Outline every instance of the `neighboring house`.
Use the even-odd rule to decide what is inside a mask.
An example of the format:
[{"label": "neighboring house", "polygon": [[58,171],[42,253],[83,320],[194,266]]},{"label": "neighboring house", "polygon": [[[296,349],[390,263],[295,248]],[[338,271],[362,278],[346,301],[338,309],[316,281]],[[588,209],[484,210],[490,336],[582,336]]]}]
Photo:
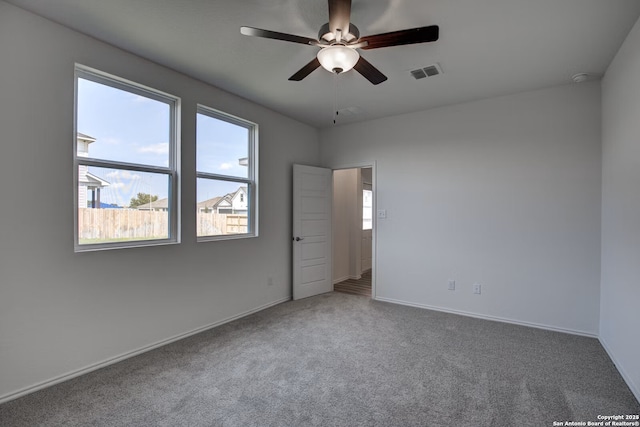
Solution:
[{"label": "neighboring house", "polygon": [[[81,164],[78,168],[78,208],[101,208],[103,205],[100,200],[100,189],[109,186],[109,182],[93,174],[88,171],[88,166]],[[88,157],[90,144],[96,141],[96,138],[87,135],[79,132],[77,134],[77,155],[83,157]]]},{"label": "neighboring house", "polygon": [[215,212],[219,214],[246,214],[248,210],[248,202],[247,187],[240,187],[235,192],[227,194],[221,197],[217,197],[203,201],[197,204],[197,209],[199,213],[206,213]]},{"label": "neighboring house", "polygon": [[137,206],[136,209],[139,210],[151,211],[155,211],[168,212],[168,198],[164,198],[152,202]]}]

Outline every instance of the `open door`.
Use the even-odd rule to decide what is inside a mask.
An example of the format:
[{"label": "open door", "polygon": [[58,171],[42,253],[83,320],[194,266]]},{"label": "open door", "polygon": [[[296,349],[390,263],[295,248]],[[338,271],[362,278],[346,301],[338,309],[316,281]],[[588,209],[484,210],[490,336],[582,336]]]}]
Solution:
[{"label": "open door", "polygon": [[332,243],[331,238],[332,170],[323,168],[299,165],[294,165],[293,176],[293,299],[295,300],[333,291],[331,253]]}]

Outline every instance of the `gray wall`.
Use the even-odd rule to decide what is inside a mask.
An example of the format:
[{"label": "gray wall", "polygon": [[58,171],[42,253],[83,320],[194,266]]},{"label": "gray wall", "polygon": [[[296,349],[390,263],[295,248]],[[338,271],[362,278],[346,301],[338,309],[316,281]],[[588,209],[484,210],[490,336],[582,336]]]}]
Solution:
[{"label": "gray wall", "polygon": [[[376,162],[377,209],[387,209],[387,219],[377,220],[376,294],[380,299],[531,324],[597,336],[599,319],[601,164],[600,124],[600,84],[594,82],[581,85],[568,85],[327,129],[321,132],[323,164],[329,167],[372,160]],[[473,282],[482,284],[482,295],[472,295]],[[447,291],[448,278],[457,280],[457,290]]]},{"label": "gray wall", "polygon": [[640,396],[640,185],[640,85],[637,80],[640,75],[640,21],[638,21],[610,66],[603,80],[603,103],[602,114],[603,142],[602,229],[602,263],[600,339],[639,400]]},{"label": "gray wall", "polygon": [[[319,136],[316,130],[261,107],[43,19],[0,1],[0,290],[0,400],[23,390],[185,333],[291,297],[291,295],[291,163],[319,163]],[[73,253],[73,187],[72,161],[74,78],[75,61],[169,93],[182,98],[182,243],[177,245],[85,253]],[[260,124],[260,238],[231,241],[195,243],[195,111],[199,102]],[[275,283],[268,287],[268,277]]]}]

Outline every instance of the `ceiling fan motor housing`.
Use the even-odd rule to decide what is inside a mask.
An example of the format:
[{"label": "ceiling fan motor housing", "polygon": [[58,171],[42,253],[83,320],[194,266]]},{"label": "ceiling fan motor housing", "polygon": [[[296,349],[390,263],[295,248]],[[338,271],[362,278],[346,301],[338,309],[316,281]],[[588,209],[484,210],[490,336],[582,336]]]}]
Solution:
[{"label": "ceiling fan motor housing", "polygon": [[[341,42],[350,43],[359,39],[360,37],[359,29],[355,25],[350,23],[348,32],[342,31],[342,38]],[[329,23],[325,23],[320,29],[318,36],[318,40],[323,40],[330,43],[336,40],[336,35],[330,31]]]}]

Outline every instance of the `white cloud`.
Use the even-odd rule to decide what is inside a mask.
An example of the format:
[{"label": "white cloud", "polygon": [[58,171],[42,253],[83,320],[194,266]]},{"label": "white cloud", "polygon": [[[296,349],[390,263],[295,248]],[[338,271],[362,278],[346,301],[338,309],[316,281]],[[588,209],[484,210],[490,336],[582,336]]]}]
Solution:
[{"label": "white cloud", "polygon": [[113,189],[117,189],[124,188],[125,186],[125,184],[121,182],[117,182],[110,184],[110,186]]},{"label": "white cloud", "polygon": [[[108,173],[107,173],[106,177],[111,180],[137,180],[141,178],[140,175],[130,172],[132,171],[122,170],[114,170]],[[116,185],[117,183],[113,184],[111,185]]]},{"label": "white cloud", "polygon": [[144,103],[148,102],[153,101],[152,99],[138,95],[136,95],[132,97],[132,101],[135,103]]},{"label": "white cloud", "polygon": [[138,180],[142,177],[139,175],[126,170],[122,170],[121,173],[120,177],[123,179],[136,180]]},{"label": "white cloud", "polygon": [[166,154],[168,153],[169,149],[169,143],[159,143],[157,144],[153,144],[141,147],[136,150],[140,153]]},{"label": "white cloud", "polygon": [[229,163],[222,163],[219,167],[220,170],[228,170],[233,168],[234,166],[233,164]]}]

